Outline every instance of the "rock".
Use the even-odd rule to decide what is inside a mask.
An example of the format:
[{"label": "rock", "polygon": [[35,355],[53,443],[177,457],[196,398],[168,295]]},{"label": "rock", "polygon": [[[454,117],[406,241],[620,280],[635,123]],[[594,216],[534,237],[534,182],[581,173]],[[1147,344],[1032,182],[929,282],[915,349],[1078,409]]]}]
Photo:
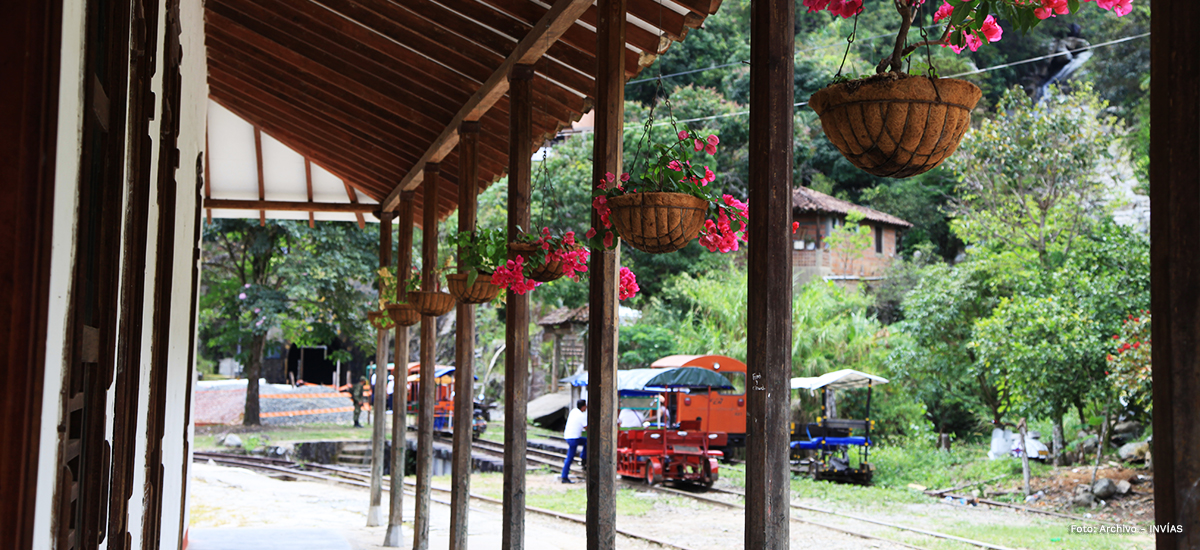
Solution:
[{"label": "rock", "polygon": [[230,447],[242,447],[243,443],[241,439],[235,434],[230,434],[225,437],[221,443],[223,446]]},{"label": "rock", "polygon": [[1091,487],[1085,484],[1081,484],[1076,486],[1074,493],[1077,496],[1084,493],[1091,493]]},{"label": "rock", "polygon": [[1123,495],[1129,493],[1132,485],[1129,481],[1125,480],[1120,480],[1116,482],[1116,487],[1117,493]]},{"label": "rock", "polygon": [[1098,437],[1093,435],[1085,439],[1077,445],[1077,449],[1084,453],[1094,453],[1097,447],[1098,441]]},{"label": "rock", "polygon": [[1140,423],[1133,421],[1125,421],[1117,424],[1113,427],[1113,432],[1117,434],[1134,433],[1138,433],[1143,429]]},{"label": "rock", "polygon": [[1078,507],[1091,506],[1094,501],[1093,493],[1085,491],[1076,494],[1072,501],[1072,505]]},{"label": "rock", "polygon": [[1093,485],[1091,492],[1098,498],[1103,499],[1107,499],[1117,492],[1117,486],[1111,479],[1105,478],[1098,479]]},{"label": "rock", "polygon": [[1145,460],[1150,451],[1149,443],[1144,441],[1125,444],[1118,451],[1119,456],[1122,461],[1131,462],[1139,462]]}]

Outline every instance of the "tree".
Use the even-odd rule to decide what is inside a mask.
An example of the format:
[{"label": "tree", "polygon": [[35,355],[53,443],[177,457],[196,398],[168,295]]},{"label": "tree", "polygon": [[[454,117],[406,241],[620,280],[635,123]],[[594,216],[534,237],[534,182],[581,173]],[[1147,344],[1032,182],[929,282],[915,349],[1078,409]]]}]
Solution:
[{"label": "tree", "polygon": [[844,222],[834,228],[825,240],[844,274],[852,274],[856,263],[871,245],[873,234],[871,226],[861,223],[864,218],[863,214],[857,211],[851,210],[846,216]]},{"label": "tree", "polygon": [[991,241],[1034,251],[1043,264],[1048,266],[1052,255],[1067,255],[1075,238],[1085,230],[1090,220],[1100,218],[1104,211],[1101,167],[1109,160],[1121,133],[1121,126],[1115,119],[1102,115],[1106,105],[1087,86],[1069,95],[1054,93],[1035,106],[1019,87],[1011,89],[1002,99],[995,118],[984,120],[978,130],[970,131],[948,163],[960,178],[953,227],[957,235],[969,244]]},{"label": "tree", "polygon": [[339,336],[366,350],[375,348],[372,334],[365,321],[365,311],[377,294],[372,286],[377,259],[378,239],[371,232],[346,223],[324,222],[311,229],[301,222],[269,220],[261,226],[256,220],[220,219],[204,228],[203,251],[205,291],[201,299],[201,339],[208,348],[236,354],[239,361],[246,365],[247,391],[243,424],[260,425],[258,391],[265,346],[274,333],[301,346],[325,343]]}]

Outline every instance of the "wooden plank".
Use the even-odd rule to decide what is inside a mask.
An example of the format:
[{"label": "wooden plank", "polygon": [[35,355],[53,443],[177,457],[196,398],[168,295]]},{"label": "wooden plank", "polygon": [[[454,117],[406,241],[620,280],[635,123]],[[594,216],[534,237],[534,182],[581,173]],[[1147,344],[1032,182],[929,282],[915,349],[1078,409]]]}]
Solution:
[{"label": "wooden plank", "polygon": [[508,74],[515,65],[534,63],[547,50],[590,4],[589,0],[558,0],[534,28],[520,42],[515,50],[459,111],[447,125],[439,137],[424,154],[415,168],[408,173],[382,203],[385,208],[396,205],[400,191],[413,189],[422,181],[425,164],[440,161],[456,145],[458,138],[457,130],[463,121],[478,120],[508,89]]},{"label": "wooden plank", "polygon": [[786,550],[789,546],[789,418],[792,280],[790,233],[793,156],[793,105],[794,3],[790,0],[754,0],[751,24],[751,82],[749,202],[755,205],[749,224],[748,285],[755,290],[748,299],[747,388],[747,434],[745,547],[769,550]]},{"label": "wooden plank", "polygon": [[301,9],[315,7],[308,3],[282,3],[276,0],[261,0],[257,2],[239,2],[235,0],[214,0],[205,4],[209,10],[218,12],[256,33],[320,63],[380,90],[389,88],[398,90],[409,104],[420,109],[441,120],[450,118],[459,103],[450,98],[463,93],[430,78],[412,79],[415,69],[386,54],[364,46],[335,40],[340,33],[353,33],[358,24],[325,12],[326,23],[342,22],[338,27],[328,27],[312,22],[318,16],[305,14]]},{"label": "wooden plank", "polygon": [[[475,305],[460,303],[456,306],[455,361],[455,391],[451,493],[450,550],[467,550],[470,490],[474,384],[475,318]],[[475,161],[478,155],[479,123],[466,122],[460,127],[459,156],[460,161],[458,229],[460,233],[472,232],[476,230],[478,166]],[[461,248],[458,252],[460,264],[463,254]]]},{"label": "wooden plank", "polygon": [[208,209],[253,210],[268,210],[294,212],[311,212],[354,213],[358,214],[369,213],[378,210],[378,204],[342,203],[324,203],[293,201],[267,201],[232,199],[203,199],[204,207]]},{"label": "wooden plank", "polygon": [[[645,53],[660,53],[665,52],[671,40],[664,35],[652,32],[632,23],[626,23],[626,39],[627,43],[641,49]],[[597,8],[592,6],[580,16],[579,20],[593,27],[597,27]]]},{"label": "wooden plank", "polygon": [[[285,64],[264,53],[243,51],[236,55],[224,52],[250,46],[233,42],[226,45],[218,32],[208,34],[209,71],[210,81],[219,80],[222,72],[230,73],[245,82],[273,97],[283,97],[282,104],[325,118],[333,118],[376,136],[393,147],[396,155],[406,158],[418,159],[414,150],[419,150],[437,136],[430,130],[417,135],[413,132],[410,124],[388,112],[385,107],[368,102],[352,94],[341,93],[321,84],[319,80],[299,72],[280,67]],[[481,148],[483,166],[492,171],[501,171],[507,167],[507,131],[500,142],[487,144]],[[267,58],[258,60],[259,54]]]},{"label": "wooden plank", "polygon": [[[402,547],[403,529],[403,497],[404,471],[406,467],[407,409],[407,391],[403,384],[396,382],[393,393],[393,414],[391,478],[389,523],[385,534],[384,547]],[[414,200],[412,191],[401,194],[399,209],[397,256],[397,272],[401,274],[410,273],[413,233]],[[396,325],[394,363],[398,365],[405,365],[399,369],[405,369],[410,355],[409,344],[409,327]],[[395,380],[399,380],[408,374],[403,370],[396,370]],[[402,286],[399,298],[404,299]]]},{"label": "wooden plank", "polygon": [[[305,173],[307,196],[308,203],[314,203],[314,198],[312,180],[311,163],[309,159],[305,157]],[[310,209],[309,212],[309,227],[314,228],[315,226],[314,211]],[[363,218],[360,214],[357,218],[361,229],[364,227]],[[334,387],[338,386],[341,382],[335,380]]]},{"label": "wooden plank", "polygon": [[665,6],[653,0],[628,0],[628,14],[638,18],[661,30],[671,39],[677,41],[682,41],[688,32],[684,16]]},{"label": "wooden plank", "polygon": [[[589,296],[589,335],[587,341],[589,388],[588,419],[587,550],[613,550],[616,543],[616,487],[611,481],[616,475],[616,456],[618,300],[620,250],[619,246],[612,251],[593,249],[591,258]],[[598,55],[593,164],[593,180],[603,179],[607,172],[622,174],[623,159],[624,75],[622,58],[626,55],[626,0],[600,0],[597,5],[597,49]],[[592,227],[602,228],[601,219],[592,211]]]},{"label": "wooden plank", "polygon": [[[0,255],[7,259],[0,268],[0,334],[4,337],[0,360],[6,367],[4,392],[0,392],[0,410],[4,411],[4,422],[0,424],[0,513],[0,548],[33,548],[39,460],[54,461],[54,457],[39,454],[46,358],[53,209],[61,41],[62,1],[43,2],[18,2],[7,5],[0,23],[0,51],[6,52],[6,61],[0,67],[0,124],[6,130],[0,134],[0,200]],[[40,494],[43,500],[53,499],[53,494]]]},{"label": "wooden plank", "polygon": [[[242,56],[256,71],[274,66],[297,76],[292,83],[300,90],[327,90],[333,94],[347,98],[361,108],[378,110],[381,115],[387,115],[390,122],[420,140],[432,140],[438,135],[426,126],[438,122],[398,98],[390,95],[387,90],[379,90],[305,57],[263,37],[209,10],[206,14],[206,35],[211,59],[216,51],[231,56]],[[300,87],[302,82],[312,82],[311,88]]]},{"label": "wooden plank", "polygon": [[[254,137],[256,161],[256,166],[258,193],[260,201],[265,201],[265,187],[261,135],[261,131],[258,126],[254,126]],[[265,227],[265,210],[260,210],[260,225]]]},{"label": "wooden plank", "polygon": [[[342,181],[351,204],[358,204],[358,199],[355,190],[349,183],[349,182],[343,179]],[[357,223],[360,229],[365,229],[365,222],[363,214],[360,212],[355,212]],[[311,185],[311,175],[308,173],[309,193],[309,201],[312,202]],[[308,163],[306,159],[306,173],[308,169]],[[312,217],[311,210],[310,212],[310,221]]]},{"label": "wooden plank", "polygon": [[[367,527],[376,527],[383,524],[381,503],[386,421],[386,397],[389,330],[377,330],[377,344],[375,377],[372,383],[373,413],[370,490]],[[376,214],[380,221],[379,230],[379,266],[388,268],[391,264],[392,237],[392,220],[395,216],[394,212],[384,210]],[[383,289],[381,285],[378,291],[383,295]]]},{"label": "wooden plank", "polygon": [[[203,174],[204,182],[204,198],[211,198],[211,194],[210,155],[207,153],[211,150],[209,147],[209,138],[206,126],[205,141],[205,152],[203,160],[204,164]],[[206,209],[206,223],[212,225],[212,216],[211,209]]]},{"label": "wooden plank", "polygon": [[1196,395],[1200,394],[1200,370],[1197,365],[1200,340],[1195,329],[1200,319],[1200,258],[1194,252],[1200,244],[1200,201],[1196,186],[1200,178],[1200,106],[1195,99],[1200,95],[1200,35],[1194,34],[1194,25],[1200,23],[1200,4],[1193,2],[1157,2],[1151,24],[1151,72],[1156,80],[1151,92],[1150,196],[1151,200],[1151,285],[1153,346],[1152,369],[1154,410],[1153,419],[1154,512],[1156,526],[1179,526],[1182,532],[1157,534],[1157,550],[1176,550],[1200,548],[1200,456],[1195,451],[1200,445],[1200,423],[1196,423]]},{"label": "wooden plank", "polygon": [[[502,534],[501,548],[520,550],[525,546],[524,514],[525,502],[525,461],[527,438],[526,428],[529,370],[529,297],[508,290],[506,297],[505,404],[504,475],[503,479]],[[526,64],[514,65],[511,73],[510,106],[511,127],[509,160],[507,236],[510,242],[516,240],[520,230],[530,228],[532,133],[531,109],[533,66]]]},{"label": "wooden plank", "polygon": [[452,115],[445,113],[444,109],[432,104],[393,80],[363,66],[331,54],[271,28],[263,28],[262,24],[250,17],[216,3],[208,3],[206,7],[206,18],[209,23],[248,41],[253,41],[278,56],[286,58],[293,64],[311,72],[321,73],[337,86],[356,90],[365,97],[389,96],[389,103],[396,112],[418,124],[439,127],[445,124]]},{"label": "wooden plank", "polygon": [[[429,542],[432,470],[433,462],[433,428],[436,385],[433,381],[436,363],[436,317],[423,315],[421,319],[417,449],[417,462],[413,550],[428,550]],[[438,235],[436,208],[422,208],[422,230],[423,234],[421,291],[439,290],[436,276]],[[426,169],[429,175],[424,184],[427,198],[439,196],[440,178],[440,164],[429,164]]]}]

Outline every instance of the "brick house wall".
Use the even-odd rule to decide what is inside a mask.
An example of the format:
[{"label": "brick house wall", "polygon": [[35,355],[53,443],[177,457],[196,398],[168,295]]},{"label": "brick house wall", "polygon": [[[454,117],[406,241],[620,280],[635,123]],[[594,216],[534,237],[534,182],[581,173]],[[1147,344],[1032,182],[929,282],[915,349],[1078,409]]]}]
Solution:
[{"label": "brick house wall", "polygon": [[794,220],[800,224],[793,236],[793,271],[796,284],[803,285],[814,278],[855,276],[866,279],[882,277],[896,256],[898,237],[897,227],[877,222],[862,222],[872,228],[872,242],[861,255],[846,262],[836,251],[829,249],[825,239],[830,233],[835,223],[844,224],[844,216],[832,214],[802,213],[794,215]]}]

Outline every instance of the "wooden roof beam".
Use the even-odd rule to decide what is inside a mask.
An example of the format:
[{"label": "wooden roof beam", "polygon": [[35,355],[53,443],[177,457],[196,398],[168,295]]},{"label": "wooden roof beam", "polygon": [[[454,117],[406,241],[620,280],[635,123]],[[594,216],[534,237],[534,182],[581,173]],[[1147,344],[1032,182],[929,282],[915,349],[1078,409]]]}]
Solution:
[{"label": "wooden roof beam", "polygon": [[[311,204],[314,202],[314,197],[312,181],[311,161],[305,156],[305,171],[307,195],[307,202]],[[308,212],[309,214],[309,227],[314,229],[315,225],[314,211],[310,209]],[[363,219],[360,214],[358,217],[361,229],[363,226]]]},{"label": "wooden roof beam", "polygon": [[[265,200],[265,190],[263,160],[261,132],[258,126],[254,126],[253,131],[255,147],[256,161],[257,181],[259,198],[260,202]],[[265,226],[265,210],[260,210],[260,225]]]},{"label": "wooden roof beam", "polygon": [[[344,179],[342,181],[344,185],[351,204],[358,205],[358,198],[353,187]],[[362,212],[355,212],[356,220],[360,229],[365,229],[365,220]],[[311,201],[311,186],[310,188],[310,203]],[[307,161],[306,163],[306,169],[307,167]],[[311,179],[310,181],[310,187],[311,185]],[[311,212],[310,217],[311,219]]]},{"label": "wooden roof beam", "polygon": [[378,204],[342,203],[325,203],[294,201],[243,200],[229,199],[217,199],[205,198],[203,206],[207,209],[248,210],[257,210],[261,212],[266,210],[296,212],[309,212],[312,225],[312,212],[349,213],[355,213],[361,223],[360,227],[365,227],[365,220],[362,214],[373,212],[378,209]]},{"label": "wooden roof beam", "polygon": [[458,143],[458,130],[462,122],[478,120],[508,89],[508,75],[514,65],[534,63],[591,4],[591,0],[558,0],[527,35],[519,42],[515,50],[461,109],[447,125],[440,136],[422,156],[416,167],[408,173],[381,203],[383,210],[394,210],[398,204],[400,192],[415,189],[423,179],[424,166],[428,163],[440,162]]}]

